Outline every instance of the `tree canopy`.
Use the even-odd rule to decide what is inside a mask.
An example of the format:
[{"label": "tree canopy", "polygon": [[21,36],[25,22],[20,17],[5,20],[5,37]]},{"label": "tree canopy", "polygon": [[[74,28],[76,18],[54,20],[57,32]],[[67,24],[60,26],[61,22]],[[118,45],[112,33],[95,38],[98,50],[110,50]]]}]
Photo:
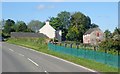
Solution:
[{"label": "tree canopy", "polygon": [[32,31],[37,32],[38,32],[39,29],[44,25],[41,21],[37,20],[31,20],[28,24],[28,29],[29,27]]},{"label": "tree canopy", "polygon": [[4,26],[2,35],[6,36],[10,36],[10,33],[13,32],[34,32],[30,29],[29,29],[24,21],[17,21],[15,24],[14,20],[10,19],[7,20],[2,23],[4,23],[3,28]]},{"label": "tree canopy", "polygon": [[27,30],[27,24],[26,26],[25,22],[21,21],[19,21],[15,24],[17,25],[16,29],[17,27],[16,31],[19,32],[26,32]]},{"label": "tree canopy", "polygon": [[112,34],[109,30],[105,30],[105,33],[104,31],[106,38],[106,40],[101,42],[99,45],[102,49],[104,49],[109,50],[107,49],[111,50],[115,49],[113,50],[119,50],[120,52],[120,28],[116,28]]},{"label": "tree canopy", "polygon": [[3,32],[7,35],[9,36],[10,34],[10,32],[14,32],[15,31],[14,27],[15,23],[14,20],[9,19],[7,20],[6,21],[4,27],[4,28]]},{"label": "tree canopy", "polygon": [[55,28],[57,30],[62,30],[62,40],[65,40],[66,38],[67,31],[70,24],[70,19],[71,15],[70,12],[64,11],[63,11],[59,13],[58,12],[57,17],[50,17],[49,21],[50,19],[50,25],[54,27],[52,28]]},{"label": "tree canopy", "polygon": [[[89,16],[85,16],[83,13],[79,12],[76,12],[72,14],[70,20],[70,26],[68,30],[68,32],[66,37],[69,41],[69,39],[75,41],[73,40],[77,41],[81,41],[82,43],[83,37],[82,38],[83,35],[88,29],[93,28],[97,26],[98,27],[97,25],[93,24],[91,24],[91,20]],[[74,32],[74,33],[73,34],[73,32]],[[72,36],[74,37],[71,37]]]}]

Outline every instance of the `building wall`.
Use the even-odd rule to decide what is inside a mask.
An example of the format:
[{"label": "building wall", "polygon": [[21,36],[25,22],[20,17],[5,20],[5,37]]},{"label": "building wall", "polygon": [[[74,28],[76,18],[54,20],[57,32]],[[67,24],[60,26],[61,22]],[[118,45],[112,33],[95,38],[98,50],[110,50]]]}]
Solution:
[{"label": "building wall", "polygon": [[56,31],[55,39],[56,37],[60,43],[62,40],[62,31],[60,30],[58,31]]},{"label": "building wall", "polygon": [[86,34],[88,35],[83,35],[83,43],[86,44],[90,43],[90,34]]},{"label": "building wall", "polygon": [[85,35],[83,35],[83,43],[86,44],[96,45],[97,44],[104,40],[104,33],[102,31],[98,30],[99,31],[93,31],[92,33]]}]

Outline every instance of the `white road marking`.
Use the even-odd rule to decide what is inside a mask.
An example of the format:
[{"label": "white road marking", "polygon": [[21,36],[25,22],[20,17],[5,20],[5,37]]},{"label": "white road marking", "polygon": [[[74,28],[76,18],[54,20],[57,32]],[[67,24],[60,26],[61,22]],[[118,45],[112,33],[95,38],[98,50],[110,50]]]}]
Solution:
[{"label": "white road marking", "polygon": [[34,64],[34,65],[39,66],[38,64],[29,58],[27,58],[28,60]]},{"label": "white road marking", "polygon": [[23,54],[17,53],[21,56],[25,56]]},{"label": "white road marking", "polygon": [[15,51],[11,49],[10,49],[9,50],[13,52]]},{"label": "white road marking", "polygon": [[46,71],[43,71],[47,74],[50,74]]},{"label": "white road marking", "polygon": [[[63,61],[76,66],[90,71],[93,72],[98,72],[94,70],[88,68],[74,63],[63,59],[61,58],[56,57],[52,55],[47,54],[42,52],[39,52],[33,49],[27,48],[28,49],[35,52],[49,56]],[[21,47],[23,47],[22,45]]]},{"label": "white road marking", "polygon": [[46,70],[45,72],[47,72]]}]

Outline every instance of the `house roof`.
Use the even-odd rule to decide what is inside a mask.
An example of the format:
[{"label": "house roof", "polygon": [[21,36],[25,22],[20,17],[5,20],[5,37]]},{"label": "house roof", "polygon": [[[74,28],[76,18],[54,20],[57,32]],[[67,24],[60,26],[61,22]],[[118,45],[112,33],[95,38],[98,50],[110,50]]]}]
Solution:
[{"label": "house roof", "polygon": [[41,28],[40,27],[39,32],[41,30],[49,27],[49,29],[51,29],[55,31],[57,31],[49,24],[48,20],[45,25]]},{"label": "house roof", "polygon": [[98,27],[96,28],[91,28],[87,31],[84,33],[84,35],[92,33],[93,31],[100,30]]}]

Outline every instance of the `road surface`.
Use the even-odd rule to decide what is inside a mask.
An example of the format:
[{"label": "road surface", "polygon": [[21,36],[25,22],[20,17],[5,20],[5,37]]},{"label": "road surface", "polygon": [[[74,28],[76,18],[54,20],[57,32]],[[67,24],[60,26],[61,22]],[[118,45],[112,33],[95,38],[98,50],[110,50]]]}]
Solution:
[{"label": "road surface", "polygon": [[50,56],[42,53],[36,52],[31,49],[23,47],[16,45],[3,42],[2,45],[2,72],[93,72],[93,70],[82,67],[72,63],[67,62],[63,60]]}]

